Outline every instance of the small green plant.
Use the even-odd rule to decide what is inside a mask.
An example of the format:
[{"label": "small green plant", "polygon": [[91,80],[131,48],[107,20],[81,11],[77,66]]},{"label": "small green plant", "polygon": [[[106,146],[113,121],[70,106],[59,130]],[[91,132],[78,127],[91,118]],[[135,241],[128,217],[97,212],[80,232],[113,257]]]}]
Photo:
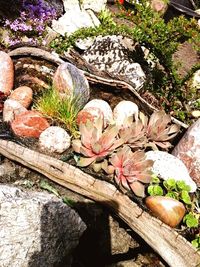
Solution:
[{"label": "small green plant", "polygon": [[[179,181],[175,181],[174,179],[170,179],[163,181],[161,181],[156,175],[152,175],[152,180],[150,184],[147,189],[148,194],[152,196],[158,196],[156,195],[170,197],[183,202],[185,205],[187,211],[186,214],[183,219],[183,224],[185,224],[188,229],[192,229],[192,228],[196,229],[199,227],[200,223],[200,216],[198,204],[198,191],[194,197],[189,194],[190,188],[185,182],[181,180]],[[200,238],[198,234],[197,236],[192,242],[192,243],[196,248],[200,248]]]},{"label": "small green plant", "polygon": [[42,96],[37,99],[34,108],[46,116],[51,118],[52,119],[56,121],[54,122],[60,123],[74,136],[78,136],[78,130],[76,122],[76,118],[78,113],[80,110],[78,103],[78,98],[70,97],[66,96],[62,97],[60,96],[59,92],[52,88],[49,88]]},{"label": "small green plant", "polygon": [[191,241],[192,244],[195,248],[200,249],[200,234],[197,234],[195,237],[195,239]]}]

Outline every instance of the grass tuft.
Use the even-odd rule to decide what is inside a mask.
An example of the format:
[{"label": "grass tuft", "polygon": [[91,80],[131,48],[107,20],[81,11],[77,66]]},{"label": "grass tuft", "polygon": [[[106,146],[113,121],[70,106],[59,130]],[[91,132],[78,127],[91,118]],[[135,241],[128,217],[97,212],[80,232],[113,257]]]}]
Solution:
[{"label": "grass tuft", "polygon": [[57,91],[51,87],[46,91],[44,92],[42,96],[37,99],[35,105],[34,103],[34,108],[47,117],[51,118],[56,124],[60,124],[69,131],[72,136],[77,137],[78,133],[78,128],[76,123],[76,119],[77,115],[80,110],[80,108],[78,105],[78,101],[79,97],[69,96],[61,96],[58,91]]}]

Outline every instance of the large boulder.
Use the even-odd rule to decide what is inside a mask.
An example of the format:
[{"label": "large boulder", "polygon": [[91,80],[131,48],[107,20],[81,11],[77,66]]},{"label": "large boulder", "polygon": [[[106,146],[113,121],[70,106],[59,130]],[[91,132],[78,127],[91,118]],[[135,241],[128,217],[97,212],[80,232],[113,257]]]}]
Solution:
[{"label": "large boulder", "polygon": [[187,167],[188,170],[190,175],[195,182],[196,182],[199,187],[200,185],[200,119],[198,119],[193,125],[189,127],[189,128],[185,134],[177,145],[172,152],[172,154],[183,161]]},{"label": "large boulder", "polygon": [[71,254],[74,248],[78,245],[80,237],[87,227],[85,225],[77,213],[56,197],[47,193],[35,192],[24,192],[18,188],[5,185],[0,185],[0,258],[1,266],[8,267],[51,267],[56,266],[65,258],[65,266],[71,266]]}]

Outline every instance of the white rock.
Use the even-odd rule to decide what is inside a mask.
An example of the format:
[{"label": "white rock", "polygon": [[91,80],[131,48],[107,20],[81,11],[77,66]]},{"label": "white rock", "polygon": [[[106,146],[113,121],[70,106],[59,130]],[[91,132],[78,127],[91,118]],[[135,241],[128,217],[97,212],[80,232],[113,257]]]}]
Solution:
[{"label": "white rock", "polygon": [[[132,101],[128,101],[124,100],[120,102],[114,107],[113,114],[114,120],[117,126],[122,126],[122,125],[126,127],[129,125],[128,121],[125,120],[129,117],[134,117],[135,121],[138,120],[138,106],[134,103]],[[133,119],[132,120],[133,122]]]},{"label": "white rock", "polygon": [[185,181],[185,183],[191,187],[191,188],[190,192],[194,192],[197,188],[196,184],[191,178],[187,169],[185,165],[181,160],[174,156],[166,152],[160,151],[149,151],[146,153],[147,159],[153,160],[154,162],[152,169],[152,170],[155,174],[160,176],[162,179],[166,180],[170,178],[172,178],[176,180],[176,181],[181,180]]},{"label": "white rock", "polygon": [[110,106],[106,101],[99,99],[94,99],[90,101],[85,105],[84,109],[91,107],[98,108],[103,112],[104,118],[104,127],[105,127],[109,124],[113,123],[113,115],[112,110]]},{"label": "white rock", "polygon": [[39,138],[39,142],[40,148],[45,149],[46,149],[51,152],[63,153],[61,152],[63,152],[70,147],[71,143],[70,137],[68,133],[63,129],[60,127],[55,126],[51,126],[41,133],[40,137]]},{"label": "white rock", "polygon": [[192,81],[192,87],[196,89],[200,89],[200,70],[198,70],[194,73]]},{"label": "white rock", "polygon": [[[82,0],[81,3],[81,8],[84,9],[90,9],[96,12],[100,12],[103,8],[104,10],[107,0]],[[63,0],[63,3],[65,11],[70,10],[74,8],[79,8],[80,6],[80,1],[78,0]]]},{"label": "white rock", "polygon": [[77,8],[74,9],[70,10],[69,10],[61,17],[57,20],[53,20],[52,23],[52,29],[56,32],[64,36],[65,36],[65,33],[68,36],[74,32],[81,28],[92,27],[99,26],[100,23],[98,19],[95,15],[91,10],[89,11],[81,10]]},{"label": "white rock", "polygon": [[22,104],[15,100],[11,99],[7,99],[4,103],[3,116],[3,121],[8,122],[10,122],[14,120],[15,116],[28,110],[22,105]]},{"label": "white rock", "polygon": [[81,124],[79,123],[84,123],[88,120],[92,122],[94,122],[98,119],[101,118],[101,120],[104,120],[104,116],[103,111],[96,107],[88,107],[83,109],[78,113],[76,121],[79,126]]},{"label": "white rock", "polygon": [[130,56],[130,51],[135,51],[137,45],[133,41],[128,38],[123,38],[123,36],[109,35],[104,37],[100,36],[97,36],[92,44],[83,54],[84,59],[90,64],[94,65],[98,70],[107,72],[112,73],[112,75],[123,80],[130,82],[134,89],[138,91],[141,89],[146,79],[146,76],[140,65],[137,60]]}]

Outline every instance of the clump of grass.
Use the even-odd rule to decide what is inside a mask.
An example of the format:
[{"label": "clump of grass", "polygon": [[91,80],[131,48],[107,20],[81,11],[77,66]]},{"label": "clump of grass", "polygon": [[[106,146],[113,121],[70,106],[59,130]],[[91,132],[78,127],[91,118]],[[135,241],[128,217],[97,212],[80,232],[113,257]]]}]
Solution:
[{"label": "clump of grass", "polygon": [[78,133],[78,127],[77,129],[76,119],[77,115],[80,110],[80,108],[78,105],[78,101],[79,97],[69,96],[61,96],[58,91],[51,87],[40,96],[36,101],[34,108],[40,112],[47,117],[51,118],[56,124],[61,125],[69,131],[72,136],[77,137]]}]

